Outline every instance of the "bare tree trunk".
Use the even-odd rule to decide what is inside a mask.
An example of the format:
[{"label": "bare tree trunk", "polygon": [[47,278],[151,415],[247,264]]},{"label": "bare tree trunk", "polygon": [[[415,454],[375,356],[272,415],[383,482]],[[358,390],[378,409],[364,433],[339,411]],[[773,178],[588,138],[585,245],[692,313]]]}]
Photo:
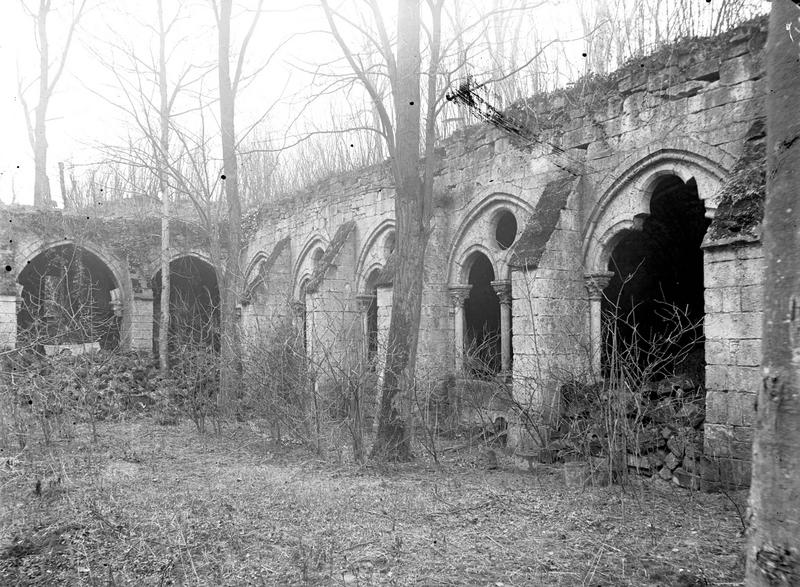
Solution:
[{"label": "bare tree trunk", "polygon": [[[47,173],[47,155],[48,145],[46,131],[47,110],[56,85],[64,69],[74,31],[78,24],[85,8],[87,0],[72,0],[73,14],[60,60],[54,65],[50,59],[50,48],[47,30],[47,18],[51,8],[51,0],[39,0],[39,8],[37,12],[28,11],[35,24],[37,46],[40,58],[39,71],[39,93],[33,121],[31,121],[31,112],[25,99],[22,83],[19,79],[19,99],[24,112],[30,145],[34,154],[34,206],[52,206],[50,185]],[[51,79],[50,68],[54,66],[54,74]]]},{"label": "bare tree trunk", "polygon": [[796,106],[800,103],[800,68],[797,63],[800,8],[788,0],[772,0],[767,51],[767,196],[765,212],[763,244],[767,263],[765,285],[762,367],[763,384],[758,396],[756,425],[753,449],[753,471],[750,498],[751,517],[747,548],[746,585],[800,585],[800,378],[800,209],[796,189],[800,181],[800,117]]},{"label": "bare tree trunk", "polygon": [[161,192],[162,202],[162,214],[161,227],[162,231],[161,250],[161,282],[160,305],[159,336],[158,344],[159,352],[159,366],[161,374],[165,376],[169,374],[169,334],[170,312],[171,279],[170,270],[170,250],[169,197],[165,189]]},{"label": "bare tree trunk", "polygon": [[164,22],[162,0],[158,0],[157,4],[159,25],[159,66],[158,77],[160,100],[160,125],[159,150],[157,154],[159,186],[162,200],[162,208],[161,277],[160,317],[159,328],[159,365],[162,375],[166,376],[169,372],[169,334],[170,312],[171,283],[170,266],[170,212],[168,186],[166,177],[168,164],[167,159],[169,151],[169,130],[170,108],[167,83],[166,44],[166,32]]},{"label": "bare tree trunk", "polygon": [[241,206],[238,190],[238,167],[235,149],[236,145],[235,122],[235,92],[230,73],[230,32],[232,0],[221,0],[218,18],[219,48],[219,73],[220,115],[223,161],[223,173],[221,178],[224,183],[228,210],[227,217],[228,245],[223,278],[220,282],[221,356],[221,380],[220,397],[221,405],[226,405],[232,398],[238,386],[239,362],[239,333],[236,321],[236,304],[240,274],[239,257],[241,246]]},{"label": "bare tree trunk", "polygon": [[60,190],[62,198],[62,202],[65,209],[69,207],[70,205],[69,199],[66,190],[64,166],[63,161],[58,163],[59,174],[59,178]]},{"label": "bare tree trunk", "polygon": [[49,46],[47,34],[47,16],[50,9],[50,0],[40,0],[40,7],[37,16],[37,24],[40,54],[39,101],[35,111],[34,150],[34,167],[35,171],[34,186],[34,206],[49,206],[51,201],[49,180],[46,169],[48,145],[46,135],[46,118],[50,95],[49,84]]},{"label": "bare tree trunk", "polygon": [[423,259],[427,241],[427,224],[424,220],[423,187],[419,172],[420,122],[420,19],[419,0],[398,0],[398,17],[397,77],[394,92],[396,123],[396,153],[393,170],[396,183],[395,210],[397,225],[397,262],[394,279],[393,301],[388,338],[387,356],[383,381],[378,432],[372,452],[372,457],[406,461],[412,457],[404,403],[413,384],[420,317],[423,280]]}]

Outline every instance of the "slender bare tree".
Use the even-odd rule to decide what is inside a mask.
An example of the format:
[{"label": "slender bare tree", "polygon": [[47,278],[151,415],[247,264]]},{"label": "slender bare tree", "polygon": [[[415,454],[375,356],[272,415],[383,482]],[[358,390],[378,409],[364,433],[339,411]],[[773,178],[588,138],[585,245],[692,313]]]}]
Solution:
[{"label": "slender bare tree", "polygon": [[[397,223],[397,261],[395,267],[393,301],[379,411],[379,428],[371,456],[378,459],[405,460],[411,458],[407,403],[414,381],[422,295],[424,259],[428,241],[432,211],[433,173],[436,167],[434,148],[436,137],[435,119],[441,102],[438,79],[440,62],[442,0],[430,0],[426,2],[430,12],[428,67],[423,76],[420,43],[422,25],[419,0],[398,0],[398,9],[396,54],[391,45],[388,32],[376,1],[369,2],[376,28],[375,48],[385,61],[392,94],[391,106],[384,101],[378,88],[343,37],[339,27],[344,17],[334,11],[326,0],[322,0],[322,6],[331,30],[349,65],[372,99],[381,122],[381,131],[386,141],[395,183],[395,212]],[[425,162],[420,175],[420,145],[424,145]],[[421,100],[421,83],[427,78],[425,102]],[[421,136],[422,114],[425,110],[424,141]]]},{"label": "slender bare tree", "polygon": [[243,73],[243,67],[248,45],[256,28],[262,10],[263,0],[259,0],[256,10],[241,44],[233,72],[231,72],[231,24],[233,0],[211,0],[218,29],[218,68],[220,123],[223,171],[219,177],[223,180],[227,205],[227,253],[224,271],[224,278],[220,283],[222,369],[220,403],[226,405],[239,387],[238,383],[241,373],[240,333],[236,319],[236,307],[242,280],[242,269],[240,265],[240,255],[242,247],[242,211],[239,190],[237,147],[235,124],[235,103]]},{"label": "slender bare tree", "polygon": [[[72,0],[70,6],[72,11],[67,30],[66,39],[57,60],[51,61],[50,39],[48,35],[47,21],[52,9],[52,0],[39,0],[38,9],[34,10],[25,1],[21,2],[23,8],[31,18],[35,26],[35,34],[39,57],[39,74],[37,79],[25,86],[22,80],[18,75],[18,96],[24,113],[30,144],[34,154],[34,206],[52,206],[49,178],[47,174],[47,155],[48,147],[46,127],[48,108],[57,84],[63,73],[72,42],[73,35],[85,11],[87,0]],[[27,90],[38,81],[38,101],[33,113],[26,100]]]},{"label": "slender bare tree", "polygon": [[767,189],[763,241],[766,260],[762,362],[763,384],[757,398],[757,416],[753,448],[752,481],[750,495],[751,515],[747,548],[746,584],[752,586],[800,585],[800,415],[800,229],[800,209],[797,198],[797,186],[800,182],[800,116],[796,107],[800,101],[800,6],[789,0],[772,0],[767,49]]}]

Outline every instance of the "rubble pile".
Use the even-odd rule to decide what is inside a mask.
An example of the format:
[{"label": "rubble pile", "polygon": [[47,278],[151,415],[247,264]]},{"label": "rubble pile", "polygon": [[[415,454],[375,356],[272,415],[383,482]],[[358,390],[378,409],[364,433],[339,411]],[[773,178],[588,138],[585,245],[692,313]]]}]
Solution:
[{"label": "rubble pile", "polygon": [[703,455],[703,429],[705,410],[703,389],[689,378],[676,376],[642,386],[635,391],[615,389],[604,384],[584,385],[573,383],[562,387],[562,420],[557,430],[550,434],[550,441],[540,453],[540,461],[588,461],[592,470],[611,469],[616,477],[626,472],[657,477],[692,490],[712,490],[720,478],[713,462]]}]

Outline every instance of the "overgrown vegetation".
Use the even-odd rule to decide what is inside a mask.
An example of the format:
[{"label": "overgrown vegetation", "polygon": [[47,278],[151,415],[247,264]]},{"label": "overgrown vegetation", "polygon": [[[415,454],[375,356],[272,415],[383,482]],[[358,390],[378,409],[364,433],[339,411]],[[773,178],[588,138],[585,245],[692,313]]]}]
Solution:
[{"label": "overgrown vegetation", "polygon": [[414,464],[377,469],[319,459],[301,448],[277,447],[251,426],[228,426],[222,434],[201,435],[189,424],[163,428],[146,419],[100,424],[96,442],[84,426],[78,426],[72,439],[47,448],[35,443],[22,452],[4,447],[5,460],[0,468],[0,582],[7,584],[152,584],[189,583],[205,585],[256,584],[410,584],[419,583],[567,585],[612,584],[616,585],[715,584],[736,581],[742,570],[738,521],[732,504],[716,494],[689,494],[663,482],[646,482],[625,491],[616,488],[566,489],[559,468],[538,465],[533,474],[515,472],[509,460],[501,456],[498,469],[487,470],[485,453],[474,449],[445,450],[438,467],[424,457]]}]

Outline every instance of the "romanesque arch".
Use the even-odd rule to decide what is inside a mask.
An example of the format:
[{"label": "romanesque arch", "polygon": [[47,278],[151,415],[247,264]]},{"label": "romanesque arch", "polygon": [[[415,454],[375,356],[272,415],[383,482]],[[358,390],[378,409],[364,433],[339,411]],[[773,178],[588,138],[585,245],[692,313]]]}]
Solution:
[{"label": "romanesque arch", "polygon": [[17,341],[23,345],[34,343],[38,345],[89,345],[96,348],[111,349],[129,345],[130,317],[124,310],[131,304],[131,286],[125,266],[117,259],[90,243],[63,239],[54,241],[35,241],[19,252],[16,279],[20,289],[21,304],[17,316]]},{"label": "romanesque arch", "polygon": [[[181,352],[188,348],[211,349],[219,351],[220,296],[216,270],[209,260],[200,253],[175,254],[170,263],[170,318],[168,339],[171,354]],[[158,340],[160,328],[161,294],[161,270],[157,269],[150,280],[153,293],[153,353],[158,356]]]},{"label": "romanesque arch", "polygon": [[[497,376],[508,378],[512,369],[511,270],[509,262],[513,246],[525,223],[533,211],[532,206],[520,197],[505,192],[493,191],[481,197],[465,216],[454,237],[448,264],[448,284],[454,309],[455,369],[459,371],[465,368],[468,375],[486,378]],[[496,191],[499,186],[491,186]]]},{"label": "romanesque arch", "polygon": [[257,287],[261,276],[259,270],[261,265],[268,260],[269,257],[267,253],[263,251],[257,251],[249,263],[244,273],[244,288],[245,292],[250,292]]},{"label": "romanesque arch", "polygon": [[369,234],[365,240],[358,257],[356,265],[356,291],[360,293],[367,293],[368,279],[376,270],[385,267],[390,255],[394,251],[395,228],[395,219],[383,219]]},{"label": "romanesque arch", "polygon": [[356,297],[361,318],[361,334],[363,341],[363,355],[370,368],[377,368],[382,337],[388,326],[388,313],[390,305],[386,298],[392,294],[385,290],[381,297],[378,290],[384,279],[386,270],[395,248],[395,219],[388,218],[383,220],[372,230],[364,241],[356,263]]},{"label": "romanesque arch", "polygon": [[294,300],[300,300],[305,298],[305,289],[302,285],[309,280],[313,274],[319,261],[329,246],[329,241],[320,233],[316,233],[309,237],[297,256],[292,270],[293,296]]},{"label": "romanesque arch", "polygon": [[533,207],[521,197],[505,192],[497,191],[499,186],[492,186],[493,191],[479,197],[477,202],[464,217],[453,237],[448,260],[448,284],[455,285],[461,280],[463,269],[462,265],[467,250],[475,246],[480,246],[496,260],[497,279],[509,279],[510,275],[509,259],[511,248],[516,237],[520,234],[525,223],[533,212]]}]

